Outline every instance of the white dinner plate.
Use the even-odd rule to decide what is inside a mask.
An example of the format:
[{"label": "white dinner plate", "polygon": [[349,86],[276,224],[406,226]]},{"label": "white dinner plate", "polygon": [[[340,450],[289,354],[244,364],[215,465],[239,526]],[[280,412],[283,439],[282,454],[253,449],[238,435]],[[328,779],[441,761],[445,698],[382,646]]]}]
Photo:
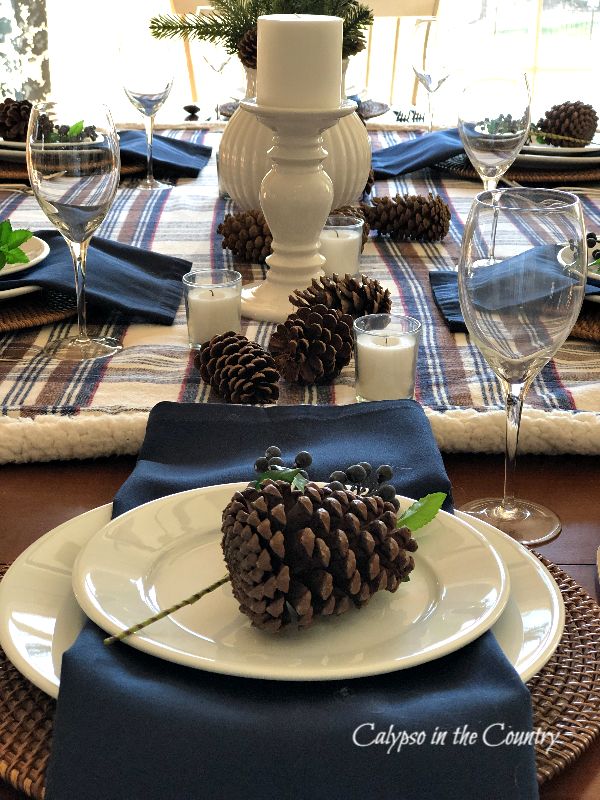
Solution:
[{"label": "white dinner plate", "polygon": [[[72,592],[71,581],[72,566],[79,552],[89,539],[110,521],[112,505],[107,504],[67,521],[40,538],[17,558],[0,584],[0,644],[10,660],[25,677],[52,697],[58,697],[61,660],[64,651],[74,642],[85,620]],[[564,625],[564,605],[559,589],[549,573],[536,557],[505,534],[487,524],[457,511],[455,516],[464,519],[486,536],[506,564],[510,577],[510,596],[504,611],[492,630],[501,648],[522,679],[527,681],[540,670],[552,655],[561,637]]]},{"label": "white dinner plate", "polygon": [[527,154],[550,156],[562,156],[573,157],[600,154],[600,141],[596,138],[588,144],[584,146],[573,147],[557,146],[549,144],[537,143],[529,145],[524,145],[521,150],[521,154]]},{"label": "white dinner plate", "polygon": [[6,265],[0,272],[0,301],[35,292],[40,291],[41,286],[26,286],[3,290],[1,288],[1,280],[3,277],[10,276],[28,269],[44,260],[48,255],[50,250],[48,244],[43,240],[34,236],[21,246],[21,247],[30,259],[26,264],[18,264]]},{"label": "white dinner plate", "polygon": [[[509,579],[503,563],[484,536],[449,513],[439,512],[433,521],[419,531],[414,571],[395,593],[378,592],[363,609],[353,609],[338,617],[318,620],[307,630],[289,629],[276,636],[254,628],[242,613],[227,583],[203,599],[127,638],[128,644],[147,653],[185,666],[225,674],[262,679],[299,681],[348,679],[408,668],[453,652],[479,636],[497,621],[509,597]],[[84,613],[110,634],[116,634],[216,581],[227,572],[221,547],[221,513],[235,492],[248,485],[240,483],[214,486],[179,493],[142,505],[115,519],[93,537],[81,551],[73,567],[73,590]]]},{"label": "white dinner plate", "polygon": [[24,149],[19,149],[5,146],[5,143],[0,141],[0,161],[11,161],[25,163],[26,161],[26,153]]},{"label": "white dinner plate", "polygon": [[600,153],[596,151],[596,153],[591,155],[566,156],[562,155],[538,154],[526,153],[523,148],[513,163],[540,169],[561,169],[566,166],[571,170],[584,169],[587,167],[600,164]]}]

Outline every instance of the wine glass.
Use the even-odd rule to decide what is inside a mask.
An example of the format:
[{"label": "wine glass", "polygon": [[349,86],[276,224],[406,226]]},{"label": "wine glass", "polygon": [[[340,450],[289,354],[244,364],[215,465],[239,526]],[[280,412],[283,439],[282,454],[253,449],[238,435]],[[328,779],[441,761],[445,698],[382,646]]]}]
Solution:
[{"label": "wine glass", "polygon": [[530,95],[526,74],[511,77],[485,78],[474,82],[464,89],[459,103],[458,122],[458,131],[469,160],[483,181],[485,190],[495,189],[499,178],[504,174],[515,160],[529,133],[530,121]]},{"label": "wine glass", "polygon": [[448,48],[448,43],[443,34],[439,20],[435,17],[423,17],[417,19],[415,23],[413,42],[413,70],[418,80],[427,92],[428,106],[428,131],[432,133],[433,123],[432,96],[442,85],[450,75],[450,52]]},{"label": "wine glass", "polygon": [[109,337],[90,337],[87,330],[85,290],[86,284],[86,256],[91,236],[104,219],[113,202],[119,181],[120,171],[119,141],[109,109],[99,104],[87,109],[72,103],[66,104],[49,101],[35,104],[31,112],[27,133],[26,154],[29,177],[33,192],[44,213],[65,239],[73,260],[77,305],[78,333],[76,337],[56,340],[44,348],[45,354],[65,360],[80,361],[108,357],[122,348],[117,341]]},{"label": "wine glass", "polygon": [[132,104],[143,116],[147,142],[147,174],[145,179],[138,184],[138,189],[151,190],[166,188],[167,184],[158,181],[154,178],[152,160],[153,136],[155,116],[170,94],[173,82],[172,61],[170,54],[172,50],[168,43],[144,36],[138,46],[122,45],[120,49],[120,63],[123,79],[123,87],[126,95]]},{"label": "wine glass", "polygon": [[575,323],[583,300],[587,268],[585,229],[581,203],[574,194],[551,189],[522,188],[485,191],[476,197],[471,208],[464,233],[458,270],[459,297],[463,316],[471,338],[501,382],[506,397],[506,444],[504,496],[475,500],[461,508],[501,529],[523,544],[532,545],[547,541],[560,533],[560,521],[552,511],[538,504],[515,498],[514,487],[516,456],[523,400],[534,378],[565,341]]}]

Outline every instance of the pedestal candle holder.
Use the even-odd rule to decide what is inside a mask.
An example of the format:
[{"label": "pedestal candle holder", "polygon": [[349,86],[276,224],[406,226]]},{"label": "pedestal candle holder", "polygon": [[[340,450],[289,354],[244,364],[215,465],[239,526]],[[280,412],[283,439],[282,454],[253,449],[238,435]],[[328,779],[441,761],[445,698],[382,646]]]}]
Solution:
[{"label": "pedestal candle holder", "polygon": [[307,288],[313,278],[320,276],[325,259],[319,252],[319,237],[331,208],[333,200],[333,184],[321,165],[328,152],[323,147],[322,133],[356,109],[356,103],[348,100],[331,109],[288,109],[258,105],[254,99],[242,101],[241,106],[253,114],[273,132],[272,146],[268,152],[273,165],[263,179],[260,189],[260,204],[273,237],[271,255],[266,258],[269,269],[265,281],[245,287],[242,293],[242,314],[250,319],[282,323],[293,309],[288,297],[294,290]]}]

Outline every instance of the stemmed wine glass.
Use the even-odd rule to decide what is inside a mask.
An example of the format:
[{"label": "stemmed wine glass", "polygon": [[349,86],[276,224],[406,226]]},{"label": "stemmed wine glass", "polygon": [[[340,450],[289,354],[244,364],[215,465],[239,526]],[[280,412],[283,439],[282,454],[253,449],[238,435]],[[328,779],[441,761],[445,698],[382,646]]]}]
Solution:
[{"label": "stemmed wine glass", "polygon": [[432,96],[442,85],[450,75],[450,62],[448,42],[444,38],[440,23],[436,17],[423,17],[416,20],[415,25],[413,43],[413,70],[418,80],[426,90],[428,102],[428,131],[432,133],[433,125]]},{"label": "stemmed wine glass", "polygon": [[78,333],[76,337],[56,340],[44,348],[45,354],[68,361],[81,361],[109,356],[121,349],[120,343],[109,337],[90,337],[87,330],[85,289],[86,285],[86,256],[91,236],[104,219],[113,202],[119,181],[120,171],[119,141],[109,109],[103,105],[95,105],[85,112],[81,106],[48,101],[36,104],[32,109],[27,132],[26,153],[29,178],[33,192],[44,213],[65,239],[73,260],[77,303]]},{"label": "stemmed wine glass", "polygon": [[458,122],[458,131],[469,160],[483,181],[485,190],[495,189],[499,179],[510,167],[519,153],[529,134],[530,120],[530,95],[526,74],[511,77],[485,78],[474,82],[464,89],[459,103]]},{"label": "stemmed wine glass", "polygon": [[120,50],[120,61],[123,78],[123,87],[126,95],[132,104],[143,116],[147,142],[147,174],[145,179],[138,184],[138,189],[149,190],[164,188],[168,185],[154,179],[152,161],[153,139],[155,116],[168,97],[173,83],[173,75],[171,65],[170,50],[167,43],[148,37],[144,37],[139,47],[122,46]]},{"label": "stemmed wine glass", "polygon": [[501,382],[506,398],[506,444],[504,494],[502,498],[494,497],[474,501],[461,508],[501,529],[523,544],[541,544],[560,533],[561,522],[552,511],[538,504],[515,498],[514,487],[516,456],[523,400],[534,378],[565,341],[577,318],[583,300],[587,268],[585,229],[581,204],[576,195],[552,189],[522,188],[485,191],[476,197],[471,208],[464,233],[458,270],[459,297],[463,316],[471,338]]}]

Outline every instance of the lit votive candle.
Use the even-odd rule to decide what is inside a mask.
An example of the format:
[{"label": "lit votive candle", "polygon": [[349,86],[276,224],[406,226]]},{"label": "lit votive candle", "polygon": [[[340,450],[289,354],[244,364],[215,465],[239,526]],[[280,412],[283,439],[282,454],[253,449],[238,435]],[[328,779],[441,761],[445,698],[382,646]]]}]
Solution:
[{"label": "lit votive candle", "polygon": [[416,367],[421,325],[416,319],[407,316],[391,314],[374,314],[358,318],[354,323],[355,353],[355,387],[357,400],[362,401],[388,400],[414,398]]},{"label": "lit votive candle", "polygon": [[183,276],[189,345],[191,349],[199,350],[203,344],[210,340],[213,336],[230,331],[241,332],[241,294],[242,276],[238,271],[224,269],[212,270],[195,270]]},{"label": "lit votive candle", "polygon": [[260,15],[257,22],[257,101],[259,105],[290,109],[330,109],[339,107],[341,100],[341,77],[343,21],[340,17],[302,14]]},{"label": "lit votive candle", "polygon": [[335,274],[342,277],[346,274],[354,275],[359,272],[359,264],[362,245],[363,219],[340,215],[330,215],[320,236],[320,251],[327,261],[322,268],[327,276]]}]

